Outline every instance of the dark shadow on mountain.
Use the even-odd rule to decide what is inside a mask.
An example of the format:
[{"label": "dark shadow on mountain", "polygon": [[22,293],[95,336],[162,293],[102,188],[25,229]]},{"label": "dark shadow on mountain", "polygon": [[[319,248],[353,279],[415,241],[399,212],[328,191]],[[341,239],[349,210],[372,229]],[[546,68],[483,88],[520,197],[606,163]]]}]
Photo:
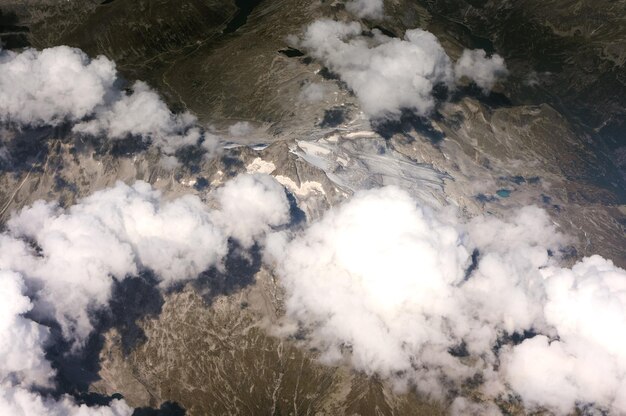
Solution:
[{"label": "dark shadow on mountain", "polygon": [[59,325],[54,322],[40,322],[50,328],[50,344],[46,349],[46,358],[50,361],[52,366],[56,371],[57,389],[53,395],[72,394],[70,395],[77,397],[88,392],[89,385],[99,379],[98,373],[99,369],[99,353],[103,344],[103,337],[99,334],[95,334],[90,337],[83,349],[73,352],[71,351],[72,345],[63,338]]},{"label": "dark shadow on mountain", "polygon": [[14,49],[25,48],[31,46],[25,33],[9,33],[7,34],[0,34],[0,46],[7,49]]},{"label": "dark shadow on mountain", "polygon": [[374,131],[387,140],[398,134],[410,138],[412,133],[414,132],[430,140],[432,144],[437,145],[445,138],[445,134],[439,131],[434,128],[430,119],[426,117],[419,116],[412,111],[404,109],[399,117],[391,119],[386,118],[371,121],[372,127]]},{"label": "dark shadow on mountain", "polygon": [[478,194],[473,197],[479,202],[484,203],[482,204],[487,203],[497,201],[497,199],[496,197],[492,195],[488,195],[481,193]]},{"label": "dark shadow on mountain", "polygon": [[320,75],[323,79],[328,80],[330,80],[339,81],[340,79],[339,75],[334,72],[333,72],[326,67],[323,67],[323,68],[319,70],[318,75]]},{"label": "dark shadow on mountain", "polygon": [[0,47],[7,49],[12,49],[28,47],[30,44],[27,35],[30,31],[28,27],[20,25],[18,17],[14,12],[8,12],[0,10]]},{"label": "dark shadow on mountain", "polygon": [[147,317],[157,317],[161,312],[164,301],[163,297],[158,287],[158,281],[152,272],[145,270],[138,276],[128,277],[121,281],[114,283],[111,299],[109,303],[110,312],[102,321],[103,329],[116,328],[120,334],[123,352],[127,354],[136,346],[147,340],[145,334],[136,322]]},{"label": "dark shadow on mountain", "polygon": [[517,185],[521,185],[525,183],[526,183],[526,178],[520,175],[516,175],[512,176],[502,176],[498,179],[505,181],[508,181],[513,183]]},{"label": "dark shadow on mountain", "polygon": [[471,255],[471,263],[468,267],[465,272],[463,281],[461,282],[463,283],[470,279],[475,270],[478,268],[480,253],[479,249],[474,249]]},{"label": "dark shadow on mountain", "polygon": [[325,110],[323,118],[319,125],[320,127],[325,128],[329,128],[336,127],[343,123],[347,119],[348,109],[342,106],[338,106],[330,109]]},{"label": "dark shadow on mountain", "polygon": [[67,208],[73,201],[73,199],[67,195],[68,193],[72,195],[78,195],[79,191],[78,186],[74,183],[67,180],[57,171],[54,175],[54,190],[60,194],[58,198],[58,204],[62,207]]},{"label": "dark shadow on mountain", "polygon": [[393,38],[399,38],[399,36],[397,35],[392,31],[381,26],[377,25],[376,25],[371,29],[376,29],[386,36]]},{"label": "dark shadow on mountain", "polygon": [[487,94],[479,87],[473,82],[466,86],[459,87],[450,95],[450,101],[457,103],[464,97],[470,97],[491,108],[503,108],[510,107],[513,105],[510,99],[504,94],[491,91]]},{"label": "dark shadow on mountain", "polygon": [[201,170],[201,165],[207,152],[205,149],[200,146],[196,145],[188,145],[176,150],[175,155],[178,160],[182,165],[188,169],[190,173],[194,174],[198,174]]},{"label": "dark shadow on mountain", "polygon": [[443,102],[447,101],[449,99],[450,95],[450,91],[448,87],[444,84],[440,83],[433,86],[431,94],[435,100],[435,103],[437,107]]},{"label": "dark shadow on mountain", "polygon": [[[40,171],[50,155],[51,147],[56,145],[70,134],[70,125],[61,125],[56,127],[27,128],[10,131],[14,136],[9,139],[0,138],[0,173],[7,172],[13,172],[18,173],[32,171]],[[56,161],[60,163],[60,159]]]},{"label": "dark shadow on mountain", "polygon": [[347,83],[343,81],[337,73],[333,72],[326,67],[322,67],[318,72],[318,73],[323,79],[335,81],[339,88],[348,92],[352,96],[354,96],[354,93]]},{"label": "dark shadow on mountain", "polygon": [[122,395],[118,393],[111,395],[110,396],[92,392],[83,393],[77,394],[73,396],[77,404],[81,405],[94,406],[109,406],[111,402],[116,399],[119,400],[123,399]]},{"label": "dark shadow on mountain", "polygon": [[147,408],[148,407],[136,408],[131,416],[185,416],[187,411],[177,403],[168,401],[162,404],[159,409]]},{"label": "dark shadow on mountain", "polygon": [[192,283],[195,289],[200,293],[207,304],[211,304],[215,297],[221,295],[228,295],[238,291],[245,287],[254,283],[254,276],[260,270],[262,262],[262,257],[260,247],[256,244],[248,250],[244,249],[237,241],[231,238],[228,242],[228,253],[224,261],[223,268],[212,267],[208,270],[201,273]]},{"label": "dark shadow on mountain", "polygon": [[105,137],[79,136],[75,142],[75,150],[80,153],[93,149],[96,156],[103,156],[109,154],[115,157],[131,157],[147,150],[150,146],[150,142],[140,137],[128,135],[127,137],[116,139],[109,139]]},{"label": "dark shadow on mountain", "polygon": [[469,4],[476,8],[480,8],[484,7],[484,5],[488,3],[488,0],[466,0],[468,4]]},{"label": "dark shadow on mountain", "polygon": [[194,185],[194,189],[198,191],[203,191],[208,189],[210,185],[210,182],[205,177],[201,176],[200,176],[196,178],[196,182]]},{"label": "dark shadow on mountain", "polygon": [[462,342],[448,349],[448,353],[454,357],[460,358],[469,357],[469,352],[467,349],[467,345],[464,341],[460,341]]},{"label": "dark shadow on mountain", "polygon": [[465,120],[465,116],[464,116],[463,112],[459,111],[449,115],[441,120],[447,127],[453,130],[458,130],[462,127]]},{"label": "dark shadow on mountain", "polygon": [[55,175],[54,180],[54,191],[68,190],[73,194],[78,194],[79,190],[75,183],[72,183],[68,181],[64,178],[58,175]]},{"label": "dark shadow on mountain", "polygon": [[29,32],[29,28],[25,26],[20,25],[18,17],[15,12],[8,12],[0,10],[0,33],[15,32]]},{"label": "dark shadow on mountain", "polygon": [[576,248],[572,245],[567,245],[569,246],[559,247],[559,257],[561,261],[564,261],[575,260],[579,258],[579,254]]},{"label": "dark shadow on mountain", "polygon": [[220,161],[222,164],[225,172],[228,177],[233,177],[239,174],[239,172],[245,169],[245,166],[243,162],[240,158],[240,150],[236,148],[234,149],[230,149],[230,152],[223,155]]},{"label": "dark shadow on mountain", "polygon": [[[492,348],[492,350],[496,355],[501,348],[506,345],[511,345],[515,346],[520,344],[527,339],[530,339],[540,334],[532,328],[521,332],[515,332],[510,334],[505,332],[499,336],[496,342]],[[495,293],[494,296],[498,296]]]},{"label": "dark shadow on mountain", "polygon": [[138,137],[128,137],[121,139],[105,140],[106,145],[105,148],[108,148],[108,153],[115,157],[129,157],[145,151],[150,147],[150,142]]},{"label": "dark shadow on mountain", "polygon": [[294,195],[290,192],[286,190],[286,195],[289,203],[290,211],[290,221],[286,228],[296,227],[297,226],[306,224],[306,215],[304,211],[297,206],[297,200]]},{"label": "dark shadow on mountain", "polygon": [[[256,243],[250,248],[244,248],[237,240],[230,238],[228,242],[228,252],[222,267],[212,267],[202,273],[191,283],[196,291],[201,295],[207,304],[211,304],[216,296],[232,294],[254,283],[255,277],[262,265],[262,255],[260,246]],[[296,198],[291,193],[286,191],[286,195],[290,205],[290,222],[283,228],[292,228],[306,223],[306,214],[298,207]],[[182,286],[173,287],[172,291],[182,290]]]},{"label": "dark shadow on mountain", "polygon": [[[143,407],[135,408],[131,416],[186,416],[186,410],[176,402],[166,401],[159,408]],[[125,398],[122,395],[118,393],[111,395],[104,395],[92,392],[85,393],[80,393],[73,396],[78,405],[95,406],[110,406],[113,400],[121,400]]]},{"label": "dark shadow on mountain", "polygon": [[92,317],[94,329],[83,348],[72,352],[72,344],[63,338],[59,325],[54,322],[42,322],[51,329],[51,342],[46,351],[46,356],[57,372],[58,394],[68,393],[78,398],[83,397],[86,403],[91,404],[88,400],[102,399],[101,395],[92,397],[87,394],[90,385],[99,379],[100,361],[99,356],[104,344],[104,336],[110,329],[115,328],[119,333],[122,350],[126,355],[135,347],[147,339],[145,334],[136,322],[147,317],[154,317],[160,314],[164,300],[158,288],[158,282],[151,271],[142,271],[139,276],[130,276],[120,281],[114,280],[109,308],[94,313]]}]

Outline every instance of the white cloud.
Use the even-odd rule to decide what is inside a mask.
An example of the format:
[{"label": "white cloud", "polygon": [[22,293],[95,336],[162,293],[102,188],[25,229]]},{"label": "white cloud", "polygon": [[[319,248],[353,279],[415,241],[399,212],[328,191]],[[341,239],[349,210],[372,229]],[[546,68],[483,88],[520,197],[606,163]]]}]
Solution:
[{"label": "white cloud", "polygon": [[614,414],[626,414],[626,271],[618,268],[608,261],[598,256],[594,256],[577,263],[572,269],[550,268],[541,271],[546,280],[546,299],[544,306],[547,323],[556,329],[558,338],[551,340],[547,337],[541,336],[526,340],[508,353],[504,360],[507,379],[529,406],[546,406],[561,414],[570,413],[577,403],[598,403]]},{"label": "white cloud", "polygon": [[322,101],[327,91],[324,85],[316,83],[309,83],[303,87],[300,96],[303,100],[310,103],[314,103]]},{"label": "white cloud", "polygon": [[64,396],[57,400],[29,390],[34,387],[52,388],[55,384],[55,372],[45,356],[45,348],[49,343],[49,329],[24,316],[33,306],[31,300],[25,295],[26,287],[21,276],[15,272],[0,270],[0,414],[20,416],[64,416],[68,415],[85,416],[130,416],[132,411],[123,400],[113,400],[110,406],[89,407],[76,404],[70,396]]},{"label": "white cloud", "polygon": [[118,99],[103,107],[95,108],[94,119],[76,124],[73,128],[73,131],[94,136],[105,136],[111,139],[120,139],[130,135],[149,139],[165,153],[170,155],[183,146],[197,144],[202,136],[200,129],[195,126],[197,119],[189,113],[173,114],[155,91],[142,81],[136,81],[132,88],[132,93],[120,95]]},{"label": "white cloud", "polygon": [[384,4],[383,0],[350,0],[346,5],[346,9],[350,12],[361,18],[364,18],[380,20],[384,17]]},{"label": "white cloud", "polygon": [[455,76],[458,81],[464,76],[472,81],[487,94],[499,80],[503,79],[509,74],[503,58],[497,54],[487,58],[485,50],[471,50],[465,49],[455,66]]},{"label": "white cloud", "polygon": [[[201,272],[212,266],[219,266],[227,251],[228,238],[236,238],[245,246],[249,246],[272,227],[289,221],[289,205],[282,187],[266,175],[245,175],[236,178],[215,193],[214,197],[220,208],[211,210],[196,196],[188,195],[167,202],[148,183],[138,182],[131,187],[120,182],[114,187],[97,192],[66,210],[60,208],[55,204],[40,201],[14,215],[8,223],[8,232],[0,236],[0,269],[20,272],[28,282],[36,282],[40,287],[34,309],[35,313],[54,317],[61,325],[66,336],[79,342],[85,339],[91,330],[90,310],[105,306],[109,298],[113,278],[122,279],[145,267],[153,270],[164,285],[196,277]],[[26,237],[38,245],[38,253],[22,239]]]},{"label": "white cloud", "polygon": [[[182,146],[198,144],[203,135],[200,129],[195,127],[197,120],[191,113],[173,114],[156,92],[143,82],[135,82],[129,94],[119,88],[120,81],[114,63],[102,55],[92,60],[81,50],[64,46],[59,46],[38,51],[30,48],[20,53],[0,50],[0,71],[3,75],[0,79],[0,122],[21,126],[54,126],[65,122],[74,123],[73,132],[96,136],[104,136],[112,140],[133,136],[149,139],[166,155],[172,156]],[[205,135],[204,141],[216,141],[213,135]]]},{"label": "white cloud", "polygon": [[[357,193],[351,201],[336,210],[332,210],[303,234],[285,245],[268,245],[268,250],[277,260],[277,269],[288,294],[286,305],[288,315],[302,323],[312,334],[312,343],[322,351],[323,360],[333,362],[340,358],[346,347],[350,350],[349,359],[357,369],[382,375],[397,381],[415,381],[423,391],[439,395],[444,393],[438,380],[443,376],[468,377],[474,372],[448,354],[447,349],[461,342],[453,325],[468,326],[458,298],[457,287],[463,280],[465,268],[470,264],[470,252],[463,243],[464,236],[456,225],[438,219],[433,213],[419,207],[405,192],[393,187]],[[413,367],[426,368],[420,373],[413,372]]]},{"label": "white cloud", "polygon": [[50,341],[48,328],[36,322],[54,320],[59,323],[66,339],[73,342],[74,348],[81,348],[92,330],[91,312],[107,307],[114,278],[121,280],[143,268],[150,268],[164,285],[193,278],[211,266],[219,267],[228,250],[228,239],[238,240],[245,249],[262,240],[272,228],[287,223],[290,218],[289,204],[284,189],[273,179],[265,174],[239,175],[210,195],[216,208],[210,208],[196,196],[188,195],[169,201],[145,182],[137,182],[130,187],[119,181],[115,187],[97,192],[65,210],[56,204],[39,201],[13,215],[7,224],[7,230],[0,235],[0,414],[32,416],[66,415],[89,416],[128,416],[133,412],[124,401],[114,400],[109,406],[91,407],[76,404],[68,395],[55,400],[30,389],[34,387],[54,387],[55,372],[45,356],[45,349]]},{"label": "white cloud", "polygon": [[219,202],[221,209],[216,213],[217,221],[227,234],[238,240],[245,247],[249,247],[261,236],[269,231],[273,227],[288,223],[290,218],[289,204],[283,187],[275,179],[268,175],[256,174],[252,175],[241,175],[227,183],[216,191],[216,197]]},{"label": "white cloud", "polygon": [[99,406],[89,407],[85,405],[76,404],[72,398],[68,396],[63,396],[59,399],[48,398],[20,387],[7,384],[0,384],[0,414],[15,416],[130,416],[134,411],[122,400],[113,400],[109,406]]},{"label": "white cloud", "polygon": [[318,20],[306,28],[301,44],[310,54],[322,62],[341,77],[356,94],[365,112],[372,117],[397,116],[402,108],[411,109],[424,116],[434,108],[432,89],[438,82],[451,86],[454,80],[450,60],[436,38],[431,33],[418,29],[407,31],[403,40],[386,37],[376,30],[373,38],[361,37],[362,27],[357,22],[345,23],[329,20]]},{"label": "white cloud", "polygon": [[[356,22],[346,23],[325,19],[314,22],[307,27],[300,42],[300,46],[338,75],[355,93],[364,112],[371,118],[397,117],[403,109],[411,110],[422,117],[428,115],[435,107],[433,92],[434,87],[440,84],[452,89],[455,85],[455,73],[452,62],[435,36],[429,32],[419,29],[407,30],[403,39],[387,37],[377,30],[373,30],[373,36],[364,36],[362,26]],[[457,65],[456,77],[466,76],[477,83],[482,89],[489,90],[498,78],[507,74],[502,58],[495,54],[492,58],[486,58],[483,51],[466,51]]]},{"label": "white cloud", "polygon": [[[599,257],[586,258],[571,268],[559,267],[555,253],[570,240],[557,232],[548,215],[537,207],[525,207],[504,220],[484,215],[465,223],[449,211],[434,213],[417,205],[405,192],[393,187],[355,193],[354,197],[290,240],[288,234],[274,235],[266,247],[267,261],[274,262],[286,291],[287,329],[293,320],[306,330],[307,342],[321,351],[322,361],[348,360],[356,369],[381,375],[400,386],[410,382],[423,392],[442,397],[461,387],[468,379],[480,374],[484,382],[478,389],[489,400],[513,390],[529,407],[544,406],[560,415],[570,413],[578,403],[590,403],[618,414],[623,413],[626,369],[626,271]],[[450,409],[453,414],[498,414],[496,407],[457,398]],[[539,334],[513,347],[506,336],[531,332]],[[478,254],[476,267],[468,269],[474,249]]]}]

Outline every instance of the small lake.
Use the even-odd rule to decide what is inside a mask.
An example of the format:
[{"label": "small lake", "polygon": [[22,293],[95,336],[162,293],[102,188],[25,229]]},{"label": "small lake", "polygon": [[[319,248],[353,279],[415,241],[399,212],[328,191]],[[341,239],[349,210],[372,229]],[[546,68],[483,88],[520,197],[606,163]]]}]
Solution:
[{"label": "small lake", "polygon": [[235,3],[239,10],[237,12],[234,17],[230,20],[225,28],[222,33],[225,34],[233,33],[238,30],[241,26],[245,25],[248,17],[255,7],[259,5],[263,0],[236,0]]}]

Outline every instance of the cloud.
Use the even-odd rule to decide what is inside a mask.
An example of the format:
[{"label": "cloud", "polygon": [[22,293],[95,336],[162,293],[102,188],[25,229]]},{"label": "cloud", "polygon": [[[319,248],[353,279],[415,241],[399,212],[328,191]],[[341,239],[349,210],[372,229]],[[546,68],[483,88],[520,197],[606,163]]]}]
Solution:
[{"label": "cloud", "polygon": [[107,106],[100,107],[95,109],[93,119],[76,124],[73,128],[74,132],[95,136],[105,136],[110,139],[118,139],[130,136],[140,137],[149,140],[166,154],[171,155],[178,149],[185,146],[198,144],[203,135],[201,130],[196,126],[197,119],[189,113],[173,114],[157,94],[144,82],[138,81],[133,84],[131,93],[121,95]]},{"label": "cloud", "polygon": [[[440,84],[452,90],[455,85],[455,73],[452,62],[437,39],[432,33],[419,29],[407,30],[403,39],[387,37],[375,28],[370,36],[364,35],[362,26],[356,22],[345,23],[327,19],[312,22],[305,30],[299,45],[335,73],[353,90],[359,101],[364,112],[371,118],[393,118],[399,116],[404,109],[410,110],[421,116],[427,116],[435,108],[434,88]],[[498,78],[506,73],[502,58],[495,54],[492,58],[485,58],[484,51],[467,51],[457,65],[457,76],[467,76],[485,90],[490,89]]]},{"label": "cloud", "polygon": [[546,283],[545,317],[548,324],[556,329],[557,337],[539,336],[526,340],[509,351],[503,361],[508,381],[521,396],[529,407],[546,406],[561,414],[569,413],[578,403],[598,403],[611,413],[626,414],[626,271],[618,268],[611,262],[598,256],[594,256],[577,263],[572,269],[550,268],[542,270]]},{"label": "cloud", "polygon": [[503,58],[497,54],[487,58],[485,50],[471,50],[465,49],[455,65],[455,76],[457,80],[466,77],[482,89],[484,93],[488,93],[493,87],[497,81],[503,79],[509,74]]},{"label": "cloud", "polygon": [[120,280],[145,268],[153,270],[164,285],[195,278],[198,274],[212,266],[219,266],[228,250],[228,238],[234,238],[247,247],[273,227],[289,221],[289,205],[283,188],[267,175],[240,175],[212,195],[219,208],[210,210],[197,196],[187,195],[168,202],[147,183],[137,182],[130,187],[119,181],[115,187],[97,192],[66,210],[53,203],[37,202],[14,215],[8,222],[8,232],[0,236],[0,269],[21,273],[29,284],[37,286],[37,298],[33,313],[51,317],[60,323],[66,337],[82,342],[91,331],[90,311],[107,305],[112,284],[112,277]]},{"label": "cloud", "polygon": [[27,386],[34,385],[45,387],[51,386],[54,372],[46,358],[44,348],[48,338],[48,329],[22,316],[33,308],[29,298],[24,295],[25,286],[20,275],[16,273],[7,271],[0,271],[0,364],[0,383],[10,378]]},{"label": "cloud", "polygon": [[109,95],[115,91],[114,83],[117,79],[115,64],[103,56],[90,60],[81,50],[64,46],[41,50],[27,49],[20,53],[8,51],[0,51],[0,71],[3,75],[0,79],[0,119],[4,123],[8,122],[31,126],[56,125],[68,121],[78,121],[92,114],[96,107],[104,105],[113,98]]},{"label": "cloud", "polygon": [[300,96],[303,100],[310,103],[314,103],[322,101],[327,91],[324,85],[316,83],[309,83],[303,87]]},{"label": "cloud", "polygon": [[254,130],[250,123],[245,121],[243,122],[238,122],[230,126],[228,130],[230,135],[236,137],[242,137],[250,135]]},{"label": "cloud", "polygon": [[346,9],[351,13],[361,18],[366,18],[378,20],[382,19],[384,16],[384,5],[383,0],[353,0],[346,3]]},{"label": "cloud", "polygon": [[0,81],[0,123],[29,127],[54,126],[64,123],[72,123],[74,132],[95,136],[104,136],[112,140],[133,136],[149,140],[166,155],[172,158],[177,149],[187,145],[196,145],[203,141],[216,141],[214,136],[205,134],[196,126],[197,120],[191,113],[173,114],[163,100],[146,83],[139,81],[134,83],[130,93],[122,90],[115,63],[103,56],[91,59],[79,49],[61,46],[41,50],[29,49],[19,53],[0,50],[0,71],[3,75]]},{"label": "cloud", "polygon": [[48,328],[24,316],[33,308],[32,300],[25,295],[26,287],[20,274],[10,271],[0,270],[0,414],[20,416],[64,416],[68,415],[85,416],[130,416],[133,410],[122,400],[113,400],[110,406],[89,407],[76,404],[71,396],[64,396],[57,400],[29,390],[34,387],[53,388],[55,373],[50,362],[46,358],[45,350],[50,342]]},{"label": "cloud", "polygon": [[89,407],[83,404],[78,404],[69,396],[63,396],[59,399],[48,398],[20,387],[7,384],[0,384],[0,413],[4,415],[21,416],[130,416],[134,411],[122,400],[113,400],[109,406],[99,406]]},{"label": "cloud", "polygon": [[362,37],[362,26],[357,22],[345,23],[329,20],[318,20],[307,27],[301,41],[301,46],[340,76],[356,94],[365,112],[372,117],[382,117],[398,115],[403,108],[411,109],[420,114],[426,114],[434,108],[432,89],[437,84],[453,85],[453,75],[450,60],[436,38],[428,32],[418,29],[407,31],[403,40],[386,37],[375,29],[373,38]]},{"label": "cloud", "polygon": [[[323,362],[349,361],[356,369],[381,375],[400,387],[410,385],[427,394],[454,399],[470,380],[482,380],[476,388],[488,401],[515,392],[529,408],[544,407],[558,414],[567,414],[584,402],[617,413],[624,413],[626,325],[626,272],[597,256],[582,260],[569,269],[559,266],[558,249],[570,243],[567,237],[558,233],[546,212],[536,207],[525,207],[504,218],[484,215],[465,222],[450,209],[435,213],[417,204],[405,191],[392,187],[357,192],[353,198],[292,238],[286,233],[272,236],[266,248],[267,261],[273,263],[286,291],[287,329],[295,321],[310,345],[320,350]],[[462,398],[455,399],[450,411],[457,414],[499,414],[496,407]],[[515,346],[511,335],[528,338]]]},{"label": "cloud", "polygon": [[0,414],[23,415],[83,415],[114,416],[129,415],[133,412],[124,401],[113,400],[109,406],[91,407],[77,404],[69,395],[53,400],[31,389],[35,387],[55,388],[55,372],[44,354],[50,343],[49,328],[37,322],[58,322],[65,339],[72,342],[76,350],[82,347],[93,329],[93,312],[107,308],[114,279],[121,280],[146,268],[152,270],[163,286],[190,279],[212,266],[219,267],[227,254],[229,239],[237,240],[245,249],[263,240],[266,233],[290,220],[289,202],[283,187],[266,174],[239,175],[209,196],[215,208],[210,208],[196,196],[188,195],[169,201],[147,183],[140,181],[131,186],[118,182],[114,187],[97,192],[65,210],[54,203],[39,201],[12,216],[0,238]]}]

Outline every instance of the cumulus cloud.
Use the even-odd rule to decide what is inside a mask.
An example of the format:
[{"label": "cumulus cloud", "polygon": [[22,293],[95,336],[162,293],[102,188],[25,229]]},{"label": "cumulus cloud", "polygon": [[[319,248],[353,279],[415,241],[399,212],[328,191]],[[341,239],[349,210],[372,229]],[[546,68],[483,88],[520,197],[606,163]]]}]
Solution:
[{"label": "cumulus cloud", "polygon": [[350,12],[361,18],[378,19],[382,19],[384,16],[384,4],[383,0],[353,0],[346,3],[346,9]]},{"label": "cumulus cloud", "polygon": [[503,58],[497,54],[487,58],[485,50],[471,50],[465,49],[455,65],[455,76],[458,81],[465,76],[472,81],[486,93],[488,93],[498,81],[506,77],[508,72]]},{"label": "cumulus cloud", "polygon": [[41,126],[46,125],[57,125],[66,121],[78,121],[92,114],[96,107],[104,105],[112,98],[110,94],[115,90],[114,85],[117,78],[115,63],[102,56],[91,60],[80,50],[64,46],[40,50],[28,49],[20,53],[9,51],[0,51],[0,70],[3,75],[0,79],[0,120],[25,125]]},{"label": "cumulus cloud", "polygon": [[[380,375],[401,386],[414,385],[418,390],[441,398],[460,390],[470,380],[483,380],[476,389],[485,397],[491,399],[514,392],[530,407],[542,407],[564,415],[581,403],[593,403],[596,407],[623,414],[626,312],[624,299],[626,272],[600,257],[587,258],[570,268],[560,267],[556,252],[570,241],[557,231],[544,210],[528,206],[503,219],[485,215],[466,222],[450,211],[435,213],[418,205],[407,193],[394,187],[358,192],[354,197],[290,240],[286,234],[273,236],[266,250],[268,261],[274,262],[286,292],[286,315],[307,334],[307,341],[321,351],[321,358],[328,363],[346,359],[359,370]],[[498,414],[497,407],[457,397],[450,409],[453,414]],[[530,337],[514,346],[512,334]]]},{"label": "cumulus cloud", "polygon": [[[464,268],[468,265],[470,254],[460,241],[461,237],[453,226],[440,222],[430,213],[417,207],[406,193],[396,188],[384,188],[379,191],[359,193],[348,203],[336,211],[330,211],[322,221],[311,226],[306,233],[273,253],[280,259],[278,268],[288,294],[286,305],[288,313],[302,322],[312,324],[313,340],[323,353],[323,359],[332,362],[341,356],[342,348],[348,347],[351,351],[350,358],[354,366],[369,373],[375,372],[390,377],[397,373],[408,372],[420,357],[414,353],[428,347],[427,343],[433,341],[443,349],[455,342],[444,334],[433,340],[428,333],[443,332],[439,327],[445,325],[440,317],[450,313],[446,299],[453,295],[455,285],[462,280]],[[433,357],[438,351],[433,350],[428,355],[440,365],[446,366],[447,356]]]},{"label": "cumulus cloud", "polygon": [[404,40],[390,38],[375,30],[373,38],[362,36],[363,27],[357,22],[345,23],[330,20],[318,20],[307,27],[301,41],[301,46],[340,76],[356,94],[365,112],[372,117],[381,117],[397,115],[404,108],[411,109],[420,114],[426,114],[434,108],[433,87],[438,84],[452,85],[454,79],[450,60],[436,38],[431,33],[418,29],[406,31]]},{"label": "cumulus cloud", "polygon": [[146,83],[138,81],[133,84],[131,93],[121,95],[107,106],[96,108],[93,119],[78,123],[73,127],[73,131],[94,136],[105,136],[110,139],[118,139],[130,136],[135,136],[150,140],[166,154],[171,155],[178,149],[184,146],[198,144],[203,135],[201,129],[194,127],[197,121],[195,117],[189,113],[173,114],[156,92],[151,89]]},{"label": "cumulus cloud", "polygon": [[22,316],[33,308],[29,298],[24,295],[25,286],[20,274],[8,271],[0,271],[0,363],[0,382],[10,379],[28,385],[35,385],[43,387],[49,387],[54,373],[49,363],[45,357],[44,347],[48,338],[48,329]]},{"label": "cumulus cloud", "polygon": [[33,387],[53,388],[55,384],[54,380],[55,372],[45,356],[45,348],[49,345],[48,328],[24,316],[33,308],[32,300],[25,295],[26,287],[20,274],[10,271],[0,270],[0,414],[22,416],[72,416],[130,416],[133,410],[122,400],[113,400],[110,406],[89,407],[77,404],[70,396],[65,396],[57,400],[32,391]]},{"label": "cumulus cloud", "polygon": [[56,321],[60,326],[64,337],[80,349],[92,330],[92,315],[95,310],[106,308],[111,294],[113,279],[121,280],[146,268],[152,270],[164,286],[192,278],[212,266],[219,267],[227,254],[229,239],[237,240],[245,249],[260,241],[272,228],[285,224],[290,220],[289,202],[281,185],[266,174],[239,175],[210,195],[214,208],[210,208],[196,196],[188,195],[169,201],[145,182],[137,182],[131,187],[119,181],[114,187],[97,192],[65,210],[54,203],[39,201],[13,215],[0,237],[0,413],[15,415],[85,415],[114,416],[129,415],[133,412],[124,401],[115,400],[107,407],[90,407],[76,404],[70,396],[53,399],[32,391],[31,387],[54,387],[55,372],[44,354],[50,340],[48,327],[38,323]]},{"label": "cumulus cloud", "polygon": [[197,119],[189,113],[173,114],[155,91],[142,81],[135,82],[129,94],[120,88],[122,83],[117,74],[115,63],[103,56],[91,59],[79,49],[61,46],[41,50],[27,49],[20,53],[0,50],[0,71],[3,75],[0,81],[0,123],[35,127],[48,125],[55,126],[65,122],[75,124],[73,130],[78,133],[117,139],[134,136],[149,140],[165,154],[171,156],[182,146],[197,144],[203,140],[216,141],[214,136],[204,134],[196,125]]},{"label": "cumulus cloud", "polygon": [[214,194],[214,199],[220,208],[210,209],[196,196],[187,195],[168,202],[147,183],[138,182],[131,186],[119,182],[115,187],[97,192],[66,210],[59,207],[54,203],[38,202],[16,214],[8,222],[8,232],[0,236],[0,269],[21,273],[28,282],[38,289],[33,313],[51,317],[60,323],[66,337],[80,341],[85,339],[91,330],[90,310],[107,305],[113,278],[122,279],[144,268],[152,269],[164,285],[193,278],[211,266],[219,266],[227,253],[229,237],[238,240],[245,246],[249,246],[273,226],[277,226],[289,221],[289,205],[282,187],[269,177],[259,174],[239,176]]},{"label": "cumulus cloud", "polygon": [[[346,23],[325,19],[314,22],[307,27],[300,42],[300,46],[338,75],[352,89],[359,100],[363,111],[371,118],[392,118],[397,116],[405,109],[410,110],[421,116],[427,115],[435,108],[434,88],[439,85],[454,89],[455,81],[455,73],[452,62],[435,36],[429,32],[419,29],[407,30],[403,39],[391,38],[374,29],[371,36],[364,35],[362,26],[356,22]],[[457,76],[467,76],[482,88],[488,90],[505,69],[502,58],[496,55],[491,58],[486,58],[483,51],[470,51],[464,55],[458,66]],[[357,2],[367,4],[371,2]]]},{"label": "cumulus cloud", "polygon": [[507,378],[512,387],[518,391],[528,406],[546,406],[561,414],[569,413],[578,403],[598,403],[611,413],[626,414],[626,271],[618,268],[611,262],[598,256],[585,259],[569,269],[551,267],[542,271],[546,284],[545,316],[547,323],[556,329],[556,337],[539,336],[526,340],[508,352],[504,360]]},{"label": "cumulus cloud", "polygon": [[288,222],[290,217],[289,206],[284,189],[275,179],[268,175],[255,174],[253,175],[241,175],[227,183],[216,191],[216,197],[219,202],[221,209],[216,212],[217,221],[226,233],[239,241],[244,247],[248,248],[261,236],[270,231],[271,227],[279,226]]}]

